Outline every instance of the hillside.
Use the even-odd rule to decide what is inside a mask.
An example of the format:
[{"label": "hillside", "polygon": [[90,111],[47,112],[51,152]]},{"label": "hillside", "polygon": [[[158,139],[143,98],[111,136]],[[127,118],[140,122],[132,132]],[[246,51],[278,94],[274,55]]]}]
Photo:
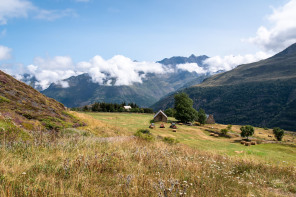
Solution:
[{"label": "hillside", "polygon": [[53,129],[58,130],[65,127],[70,127],[79,122],[76,118],[67,113],[65,107],[60,103],[52,99],[45,96],[26,84],[17,80],[1,71],[0,72],[0,120],[1,126],[5,127],[5,122],[13,123],[13,125],[21,129],[28,130],[28,131],[46,129],[51,130]]},{"label": "hillside", "polygon": [[[56,84],[52,84],[46,89],[40,92],[59,101],[68,107],[77,107],[91,104],[95,102],[99,102],[120,103],[124,102],[128,103],[133,102],[142,107],[147,107],[158,101],[161,98],[169,93],[177,90],[181,88],[189,87],[193,84],[197,84],[203,81],[210,74],[198,74],[194,72],[189,72],[185,70],[177,70],[175,65],[187,63],[197,63],[202,66],[202,61],[208,58],[207,56],[196,56],[192,55],[189,57],[174,57],[157,62],[173,69],[175,71],[162,74],[147,74],[146,78],[144,78],[142,83],[134,83],[128,86],[102,85],[94,82],[88,74],[84,74],[71,77],[63,81],[68,82],[69,86],[68,88],[64,88]],[[117,79],[113,79],[113,81]]]},{"label": "hillside", "polygon": [[[268,59],[249,64],[241,65],[230,71],[212,76],[200,84],[183,90],[193,99],[195,108],[204,108],[207,113],[213,113],[216,119],[219,123],[232,124],[250,124],[265,127],[273,127],[278,126],[285,129],[296,131],[296,43],[283,51]],[[154,110],[167,108],[173,106],[173,95],[169,95],[152,106]]]}]

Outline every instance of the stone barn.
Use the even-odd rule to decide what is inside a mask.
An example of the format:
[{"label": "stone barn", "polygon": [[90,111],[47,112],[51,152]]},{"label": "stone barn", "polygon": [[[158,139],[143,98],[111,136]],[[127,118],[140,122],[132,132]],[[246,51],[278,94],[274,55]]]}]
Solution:
[{"label": "stone barn", "polygon": [[160,110],[155,114],[154,119],[154,121],[157,122],[167,122],[167,115],[161,110]]},{"label": "stone barn", "polygon": [[215,124],[215,122],[214,118],[212,114],[208,115],[205,123],[208,124]]}]

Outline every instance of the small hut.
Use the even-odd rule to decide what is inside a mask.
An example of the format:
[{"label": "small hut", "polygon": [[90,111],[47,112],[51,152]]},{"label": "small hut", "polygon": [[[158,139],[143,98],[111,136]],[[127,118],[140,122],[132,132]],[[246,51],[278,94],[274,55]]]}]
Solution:
[{"label": "small hut", "polygon": [[208,115],[207,114],[207,118],[205,123],[208,124],[215,124],[215,122],[214,118],[212,114]]},{"label": "small hut", "polygon": [[154,121],[157,122],[167,122],[167,115],[161,110],[160,110],[155,114],[154,119]]}]

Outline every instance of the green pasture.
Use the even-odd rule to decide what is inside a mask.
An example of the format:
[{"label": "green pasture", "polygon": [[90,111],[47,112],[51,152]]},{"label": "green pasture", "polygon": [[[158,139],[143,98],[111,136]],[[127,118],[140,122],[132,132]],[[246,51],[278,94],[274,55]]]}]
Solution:
[{"label": "green pasture", "polygon": [[[237,141],[241,138],[232,138],[230,139],[222,137],[217,138],[209,136],[209,132],[205,130],[206,128],[202,126],[200,127],[195,126],[177,125],[177,132],[172,132],[172,129],[169,128],[170,124],[165,122],[165,128],[159,128],[161,123],[155,123],[155,129],[151,129],[151,132],[156,136],[168,136],[179,140],[183,144],[202,150],[219,154],[224,155],[232,156],[245,159],[256,160],[282,165],[295,165],[296,161],[296,146],[281,144],[262,144],[248,147],[242,145]],[[149,128],[150,122],[153,118],[152,114],[117,113],[86,113],[101,121],[116,127],[121,127],[130,131],[131,135],[139,129]],[[217,125],[213,125],[214,129]]]}]

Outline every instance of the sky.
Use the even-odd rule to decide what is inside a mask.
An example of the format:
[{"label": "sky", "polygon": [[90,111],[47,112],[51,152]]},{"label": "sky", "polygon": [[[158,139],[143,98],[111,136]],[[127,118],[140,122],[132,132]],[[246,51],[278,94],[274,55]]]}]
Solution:
[{"label": "sky", "polygon": [[[128,85],[134,82],[140,82],[146,75],[138,75],[139,71],[158,73],[168,72],[168,69],[154,62],[165,58],[174,56],[205,55],[212,57],[205,62],[210,65],[211,71],[222,69],[229,70],[240,64],[247,63],[266,58],[296,42],[296,0],[251,0],[247,1],[227,0],[152,0],[146,1],[134,0],[5,0],[0,0],[0,69],[10,74],[16,74],[28,73],[36,76],[44,89],[52,82],[59,82],[67,77],[87,72],[91,75],[94,81],[101,83],[106,77],[105,73],[118,78],[118,85]],[[179,65],[178,67],[193,72],[202,73],[207,72],[198,65]]]}]

